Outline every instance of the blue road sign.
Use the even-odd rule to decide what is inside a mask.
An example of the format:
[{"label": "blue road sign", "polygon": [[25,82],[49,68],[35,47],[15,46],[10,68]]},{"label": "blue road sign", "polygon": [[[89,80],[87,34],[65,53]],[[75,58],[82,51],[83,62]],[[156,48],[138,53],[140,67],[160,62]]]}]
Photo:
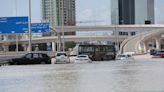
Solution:
[{"label": "blue road sign", "polygon": [[[0,34],[5,34],[20,33],[28,33],[28,17],[0,17]],[[33,33],[44,32],[48,32],[49,30],[49,23],[32,23],[31,26],[31,30]]]},{"label": "blue road sign", "polygon": [[0,33],[3,34],[20,33],[24,33],[28,31],[28,17],[0,17]]},{"label": "blue road sign", "polygon": [[33,33],[44,32],[48,32],[49,30],[49,23],[33,23],[32,22],[31,27]]}]

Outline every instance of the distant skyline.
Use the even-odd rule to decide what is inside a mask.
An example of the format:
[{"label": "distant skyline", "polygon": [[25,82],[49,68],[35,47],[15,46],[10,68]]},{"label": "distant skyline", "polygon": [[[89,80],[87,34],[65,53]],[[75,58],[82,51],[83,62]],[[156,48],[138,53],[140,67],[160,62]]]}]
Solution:
[{"label": "distant skyline", "polygon": [[[98,24],[105,25],[109,25],[111,22],[110,4],[110,0],[76,0],[76,20],[79,21],[93,21],[92,23],[86,23],[85,25],[89,24],[94,25],[100,25]],[[28,16],[28,0],[8,0],[1,0],[0,7],[0,12],[1,10],[0,17],[18,16]],[[155,0],[155,16],[156,24],[164,24],[164,0]],[[40,22],[41,20],[41,5],[40,0],[31,0],[32,2],[32,22]],[[17,8],[16,10],[16,4],[17,5]],[[83,23],[80,25],[84,25]],[[95,20],[96,21],[98,22],[94,22]],[[16,3],[16,1],[17,1],[17,4]]]}]

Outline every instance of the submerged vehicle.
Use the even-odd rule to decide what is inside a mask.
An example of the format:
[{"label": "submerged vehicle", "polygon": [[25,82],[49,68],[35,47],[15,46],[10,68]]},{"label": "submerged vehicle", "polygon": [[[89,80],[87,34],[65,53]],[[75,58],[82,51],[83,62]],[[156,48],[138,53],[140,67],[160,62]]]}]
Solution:
[{"label": "submerged vehicle", "polygon": [[78,55],[75,60],[75,63],[85,63],[83,62],[87,63],[91,63],[92,62],[88,56],[89,55]]},{"label": "submerged vehicle", "polygon": [[43,53],[28,53],[23,56],[19,58],[15,58],[9,59],[9,63],[8,61],[9,65],[19,65],[34,64],[51,64],[51,59],[47,54]]}]

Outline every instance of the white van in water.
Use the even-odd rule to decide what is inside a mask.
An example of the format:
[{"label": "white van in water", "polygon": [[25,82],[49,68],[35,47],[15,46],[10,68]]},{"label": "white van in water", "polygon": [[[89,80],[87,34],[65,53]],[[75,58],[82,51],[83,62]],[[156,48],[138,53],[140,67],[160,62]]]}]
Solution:
[{"label": "white van in water", "polygon": [[93,61],[87,56],[89,55],[78,55],[75,60],[75,63],[91,63]]},{"label": "white van in water", "polygon": [[133,57],[131,55],[121,54],[119,54],[116,59],[118,60],[122,60],[131,59]]},{"label": "white van in water", "polygon": [[56,64],[63,63],[70,63],[70,60],[66,52],[57,52],[55,56],[56,60],[55,64],[56,62]]}]

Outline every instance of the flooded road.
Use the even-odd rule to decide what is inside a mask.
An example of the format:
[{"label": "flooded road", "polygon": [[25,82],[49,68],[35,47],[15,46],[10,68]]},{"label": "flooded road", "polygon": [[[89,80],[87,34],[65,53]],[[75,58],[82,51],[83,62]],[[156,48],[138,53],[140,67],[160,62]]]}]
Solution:
[{"label": "flooded road", "polygon": [[97,62],[81,64],[62,64],[42,65],[38,65],[12,66],[8,66],[0,67],[0,92],[164,92],[164,60],[160,59],[162,60],[148,60],[150,61],[144,60],[139,60],[127,62],[128,61],[119,61],[101,62]]}]

